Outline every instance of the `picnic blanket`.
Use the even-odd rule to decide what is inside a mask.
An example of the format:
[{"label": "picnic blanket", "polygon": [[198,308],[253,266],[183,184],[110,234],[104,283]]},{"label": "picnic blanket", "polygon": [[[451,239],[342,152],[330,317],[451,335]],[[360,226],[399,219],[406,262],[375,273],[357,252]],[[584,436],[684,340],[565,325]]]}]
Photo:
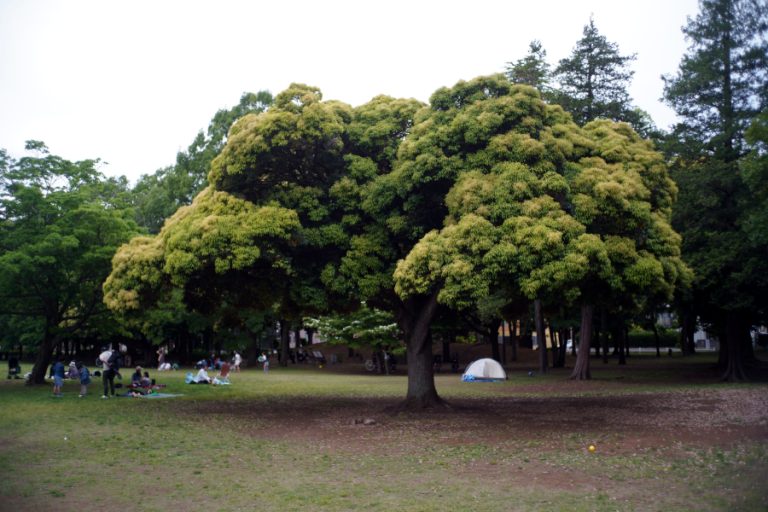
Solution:
[{"label": "picnic blanket", "polygon": [[183,396],[183,394],[164,393],[159,393],[155,392],[146,394],[135,394],[131,392],[129,392],[122,394],[116,396],[120,397],[139,398],[155,399],[162,398],[171,398],[176,397]]}]

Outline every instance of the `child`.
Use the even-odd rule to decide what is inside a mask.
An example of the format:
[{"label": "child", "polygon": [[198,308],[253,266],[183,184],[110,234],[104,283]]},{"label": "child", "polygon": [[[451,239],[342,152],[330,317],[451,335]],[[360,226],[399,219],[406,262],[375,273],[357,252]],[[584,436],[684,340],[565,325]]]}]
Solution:
[{"label": "child", "polygon": [[63,382],[65,371],[65,369],[60,356],[58,356],[54,364],[51,369],[51,374],[54,380],[53,393],[55,397],[59,397],[63,396],[62,393]]},{"label": "child", "polygon": [[90,373],[86,366],[82,362],[78,362],[76,365],[79,371],[80,385],[81,383],[79,397],[84,397],[87,393],[87,387],[91,382]]},{"label": "child", "polygon": [[70,361],[69,366],[66,374],[66,378],[69,379],[75,380],[79,380],[79,372],[77,368],[76,363],[75,361]]}]

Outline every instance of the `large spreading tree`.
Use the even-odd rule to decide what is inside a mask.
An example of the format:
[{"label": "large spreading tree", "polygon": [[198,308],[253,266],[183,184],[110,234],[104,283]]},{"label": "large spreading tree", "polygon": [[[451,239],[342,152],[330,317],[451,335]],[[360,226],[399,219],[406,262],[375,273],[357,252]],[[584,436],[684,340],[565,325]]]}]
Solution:
[{"label": "large spreading tree", "polygon": [[[423,408],[443,404],[434,385],[431,326],[440,304],[458,311],[487,311],[490,304],[500,311],[505,301],[571,301],[596,294],[595,278],[613,292],[636,293],[634,287],[674,286],[678,264],[660,261],[666,254],[674,260],[676,239],[665,223],[674,194],[659,156],[627,126],[603,122],[582,131],[560,107],[546,104],[534,88],[511,84],[500,74],[437,90],[426,107],[416,101],[379,97],[355,109],[341,103],[322,101],[319,89],[295,84],[279,95],[268,112],[246,115],[233,126],[223,151],[212,163],[209,188],[169,220],[156,238],[139,238],[118,252],[106,299],[114,308],[141,312],[143,301],[156,302],[155,290],[183,289],[184,303],[198,310],[221,303],[273,308],[287,322],[306,316],[353,307],[362,300],[394,314],[407,346],[408,388],[403,408]],[[267,231],[235,236],[248,225],[281,227],[278,235]],[[250,212],[254,219],[226,220],[227,234],[214,229],[236,211]],[[491,298],[489,289],[499,283],[508,294]]]},{"label": "large spreading tree", "polygon": [[[621,301],[631,303],[652,292],[669,295],[688,272],[680,259],[680,239],[670,228],[671,207],[676,193],[660,154],[625,124],[597,121],[580,130],[559,107],[544,104],[535,90],[520,86],[505,86],[495,77],[485,77],[436,93],[432,104],[447,106],[436,114],[429,126],[434,136],[431,153],[449,156],[453,184],[446,197],[445,226],[428,232],[396,269],[397,291],[404,297],[423,297],[460,309],[473,308],[492,295],[492,290],[504,289],[510,302],[523,298],[553,304],[582,303],[581,353],[573,377],[589,378],[589,353],[591,314],[595,305],[605,306]],[[461,94],[475,94],[467,101]]]}]

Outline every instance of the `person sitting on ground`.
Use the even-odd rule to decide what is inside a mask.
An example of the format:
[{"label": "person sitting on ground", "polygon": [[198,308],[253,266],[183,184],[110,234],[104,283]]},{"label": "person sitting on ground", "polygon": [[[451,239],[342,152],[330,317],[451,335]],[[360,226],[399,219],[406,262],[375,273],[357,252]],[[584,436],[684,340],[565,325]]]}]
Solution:
[{"label": "person sitting on ground", "polygon": [[208,374],[205,367],[199,368],[199,370],[193,381],[194,383],[201,384],[211,384],[211,379]]},{"label": "person sitting on ground", "polygon": [[141,383],[142,377],[142,368],[139,366],[137,366],[134,373],[132,374],[130,387],[132,388],[143,387]]},{"label": "person sitting on ground", "polygon": [[212,383],[215,385],[225,385],[230,384],[229,376],[230,370],[230,365],[228,362],[224,361],[221,366],[221,369],[218,374],[213,380]]},{"label": "person sitting on ground", "polygon": [[144,371],[143,376],[140,381],[141,386],[147,388],[151,388],[154,384],[154,383],[150,377],[148,371]]}]

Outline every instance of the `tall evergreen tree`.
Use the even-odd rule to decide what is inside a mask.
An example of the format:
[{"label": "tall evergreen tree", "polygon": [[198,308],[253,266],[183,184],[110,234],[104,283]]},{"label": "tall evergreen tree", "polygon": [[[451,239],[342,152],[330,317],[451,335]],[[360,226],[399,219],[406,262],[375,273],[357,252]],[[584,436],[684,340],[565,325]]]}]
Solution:
[{"label": "tall evergreen tree", "polygon": [[680,188],[680,200],[674,214],[675,227],[683,234],[683,254],[696,273],[690,302],[684,309],[709,324],[721,339],[721,361],[727,381],[748,379],[749,325],[764,320],[759,317],[760,303],[768,288],[761,276],[765,275],[766,245],[750,235],[749,206],[755,202],[754,189],[745,182],[743,164],[747,148],[744,135],[748,125],[768,100],[768,5],[765,0],[700,0],[700,13],[682,29],[691,44],[675,76],[665,77],[665,98],[683,120],[675,129],[676,156],[673,174]]},{"label": "tall evergreen tree", "polygon": [[584,124],[597,118],[605,118],[616,121],[626,121],[631,115],[632,109],[627,88],[634,73],[628,66],[635,58],[635,54],[623,56],[619,52],[618,45],[610,42],[598,31],[591,17],[589,23],[583,28],[583,36],[577,43],[570,56],[560,61],[554,72],[554,77],[559,84],[557,102],[573,115],[575,121],[579,124]]},{"label": "tall evergreen tree", "polygon": [[663,77],[665,83],[664,98],[684,121],[676,130],[686,139],[699,142],[707,151],[720,160],[733,162],[743,154],[744,132],[751,121],[768,102],[768,43],[766,39],[766,27],[768,23],[768,3],[764,0],[700,0],[700,15],[689,20],[683,31],[690,44],[687,54],[683,57],[676,75]]},{"label": "tall evergreen tree", "polygon": [[549,84],[551,75],[550,66],[546,59],[546,51],[539,40],[534,40],[529,43],[529,50],[526,56],[514,62],[508,62],[505,69],[505,74],[512,83],[516,83],[529,85],[538,89],[543,92],[549,91]]}]

